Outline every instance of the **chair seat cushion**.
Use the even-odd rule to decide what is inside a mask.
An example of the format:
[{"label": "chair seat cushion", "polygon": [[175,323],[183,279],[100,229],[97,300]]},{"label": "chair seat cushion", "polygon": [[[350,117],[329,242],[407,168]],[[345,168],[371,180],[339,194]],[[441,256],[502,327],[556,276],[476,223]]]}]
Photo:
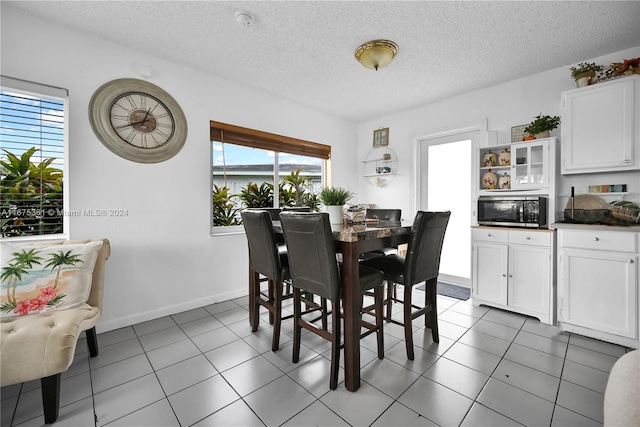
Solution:
[{"label": "chair seat cushion", "polygon": [[383,276],[382,272],[373,268],[362,265],[359,265],[359,279],[360,291],[362,292],[382,285],[383,281]]},{"label": "chair seat cushion", "polygon": [[362,262],[363,265],[377,269],[383,272],[385,280],[395,283],[404,284],[405,257],[393,254],[395,255],[390,255],[373,258]]},{"label": "chair seat cushion", "polygon": [[100,318],[100,309],[96,307],[91,307],[45,312],[33,315],[6,318],[1,321],[0,338],[0,360],[1,386],[39,379],[66,371],[72,362],[78,338],[81,332],[94,327]]}]

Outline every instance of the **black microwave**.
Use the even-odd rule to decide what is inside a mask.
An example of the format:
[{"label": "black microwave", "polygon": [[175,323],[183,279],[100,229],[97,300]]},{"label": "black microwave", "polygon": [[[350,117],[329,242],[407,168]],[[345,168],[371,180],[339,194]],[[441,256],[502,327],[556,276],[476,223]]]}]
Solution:
[{"label": "black microwave", "polygon": [[495,197],[489,196],[478,197],[477,221],[479,225],[537,228],[547,228],[547,200],[545,197],[531,196],[499,196]]}]

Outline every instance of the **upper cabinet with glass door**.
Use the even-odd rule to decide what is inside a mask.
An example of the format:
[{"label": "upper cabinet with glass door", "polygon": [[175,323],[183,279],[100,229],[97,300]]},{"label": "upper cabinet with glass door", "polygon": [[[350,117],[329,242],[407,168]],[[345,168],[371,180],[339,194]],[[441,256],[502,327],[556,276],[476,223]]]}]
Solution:
[{"label": "upper cabinet with glass door", "polygon": [[532,142],[513,144],[512,149],[514,161],[511,166],[512,184],[513,189],[547,188],[549,185],[549,142],[547,138],[542,140],[535,140]]},{"label": "upper cabinet with glass door", "polygon": [[479,195],[493,194],[500,192],[535,191],[542,193],[547,193],[550,186],[554,185],[556,138],[546,138],[529,141],[497,146],[487,147],[480,149],[479,186]]}]

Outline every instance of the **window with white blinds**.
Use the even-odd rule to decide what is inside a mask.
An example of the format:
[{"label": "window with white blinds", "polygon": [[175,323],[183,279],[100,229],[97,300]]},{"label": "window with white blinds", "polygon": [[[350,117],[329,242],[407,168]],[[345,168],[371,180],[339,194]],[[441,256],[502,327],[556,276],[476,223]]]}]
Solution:
[{"label": "window with white blinds", "polygon": [[67,90],[12,78],[1,76],[0,81],[0,227],[1,237],[35,236],[65,233],[64,202],[65,198],[64,179],[67,133],[66,115],[68,96]]}]

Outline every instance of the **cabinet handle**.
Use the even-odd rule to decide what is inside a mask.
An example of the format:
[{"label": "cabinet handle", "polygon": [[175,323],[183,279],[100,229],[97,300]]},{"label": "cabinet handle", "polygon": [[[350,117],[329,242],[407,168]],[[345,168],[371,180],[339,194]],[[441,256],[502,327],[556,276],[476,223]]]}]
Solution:
[{"label": "cabinet handle", "polygon": [[601,240],[597,237],[594,237],[593,240],[597,242],[597,241]]},{"label": "cabinet handle", "polygon": [[628,159],[626,159],[625,158],[624,163],[628,164],[632,162]]},{"label": "cabinet handle", "polygon": [[528,236],[527,235],[526,240],[530,240],[531,238],[532,237]]},{"label": "cabinet handle", "polygon": [[511,278],[514,276],[511,274],[509,274],[508,277]]},{"label": "cabinet handle", "polygon": [[492,235],[493,234],[489,233],[488,232],[487,237],[492,237]]},{"label": "cabinet handle", "polygon": [[635,261],[633,259],[629,259],[628,262],[628,263],[633,264]]},{"label": "cabinet handle", "polygon": [[502,277],[507,277],[507,275],[506,274],[502,274]]}]

